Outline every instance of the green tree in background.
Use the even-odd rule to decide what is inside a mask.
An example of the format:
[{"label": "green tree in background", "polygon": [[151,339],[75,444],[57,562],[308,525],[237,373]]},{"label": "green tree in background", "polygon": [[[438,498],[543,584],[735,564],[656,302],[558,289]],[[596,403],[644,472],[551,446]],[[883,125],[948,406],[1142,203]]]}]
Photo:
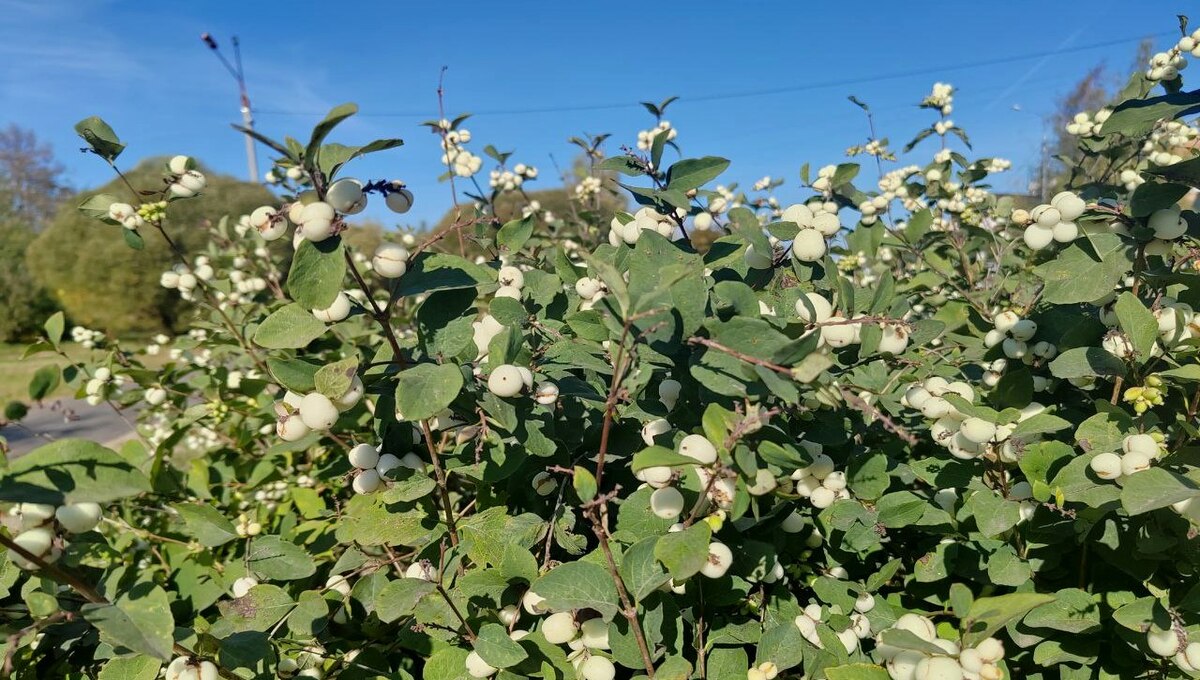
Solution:
[{"label": "green tree in background", "polygon": [[49,146],[39,142],[33,132],[11,124],[0,132],[0,343],[27,339],[35,335],[43,319],[56,310],[56,304],[51,296],[31,275],[26,263],[26,249],[48,222],[59,204],[70,193],[61,180],[62,168],[56,161]]},{"label": "green tree in background", "polygon": [[[76,323],[116,333],[150,333],[174,327],[184,305],[159,285],[160,274],[176,261],[161,239],[146,239],[145,249],[131,253],[122,239],[112,233],[121,227],[102,225],[80,213],[75,206],[95,193],[106,193],[135,203],[124,183],[116,180],[63,204],[48,227],[42,231],[28,248],[28,265],[35,278],[47,288]],[[275,199],[264,187],[205,171],[209,185],[203,195],[195,200],[172,203],[168,210],[171,237],[186,252],[194,252],[209,239],[203,227],[225,215],[236,217]],[[163,159],[148,159],[126,174],[135,186],[152,186],[161,180]]]}]

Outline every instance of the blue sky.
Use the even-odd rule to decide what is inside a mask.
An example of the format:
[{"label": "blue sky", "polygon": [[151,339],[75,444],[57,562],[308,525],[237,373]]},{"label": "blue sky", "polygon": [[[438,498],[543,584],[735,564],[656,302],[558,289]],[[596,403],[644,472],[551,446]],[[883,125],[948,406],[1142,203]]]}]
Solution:
[{"label": "blue sky", "polygon": [[[781,197],[798,197],[798,169],[842,161],[845,148],[865,138],[865,122],[846,97],[854,93],[874,106],[879,128],[898,148],[932,118],[913,106],[938,79],[958,87],[953,120],[969,132],[978,155],[1008,157],[1016,164],[1002,189],[1020,189],[1035,164],[1043,127],[1039,119],[1089,67],[1101,62],[1124,76],[1139,38],[1174,30],[1182,3],[1151,0],[960,2],[640,2],[278,3],[219,0],[189,3],[80,0],[0,0],[0,125],[13,122],[32,129],[58,153],[72,185],[81,189],[110,179],[101,163],[76,151],[73,123],[91,114],[106,118],[129,145],[125,164],[143,156],[188,153],[221,172],[245,175],[243,139],[227,126],[238,119],[235,84],[197,37],[208,30],[228,49],[230,35],[239,35],[258,126],[267,135],[304,137],[326,109],[343,101],[356,101],[364,114],[340,128],[333,138],[349,144],[380,137],[403,137],[407,145],[355,163],[352,175],[373,179],[402,177],[417,195],[408,222],[435,221],[450,203],[449,186],[438,183],[438,140],[417,124],[437,114],[436,86],[440,67],[446,65],[447,113],[482,112],[468,122],[476,154],[489,142],[542,170],[533,187],[557,186],[552,157],[565,169],[574,155],[568,136],[611,131],[610,155],[653,121],[637,101],[681,96],[668,112],[687,156],[722,155],[734,162],[722,181],[752,182],[765,174],[788,180]],[[964,65],[1059,50],[1055,56],[968,67]],[[396,223],[378,201],[366,215]],[[1077,48],[1118,39],[1129,42],[1097,50]],[[919,147],[911,162],[927,162]],[[516,111],[604,107],[531,113]],[[760,93],[809,85],[809,89]]]}]

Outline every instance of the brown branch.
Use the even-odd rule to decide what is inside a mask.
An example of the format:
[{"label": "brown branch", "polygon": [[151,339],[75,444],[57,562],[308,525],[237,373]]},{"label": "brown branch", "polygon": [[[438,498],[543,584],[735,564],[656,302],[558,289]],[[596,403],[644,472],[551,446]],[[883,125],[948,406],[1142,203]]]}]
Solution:
[{"label": "brown branch", "polygon": [[445,541],[439,543],[439,563],[437,580],[435,581],[435,585],[439,593],[447,604],[466,631],[468,641],[473,644],[476,638],[476,634],[463,615],[455,604],[444,586],[444,580],[446,552]]},{"label": "brown branch", "polygon": [[604,499],[599,504],[589,505],[588,513],[605,559],[608,571],[618,592],[622,607],[621,613],[627,620],[633,633],[641,655],[647,676],[652,680],[655,676],[654,664],[644,631],[638,618],[636,605],[631,598],[616,565],[608,540],[608,533],[601,514],[606,514],[607,496],[601,496],[598,500]]},{"label": "brown branch", "polygon": [[362,291],[370,306],[373,318],[379,323],[388,342],[393,352],[393,360],[403,368],[404,364],[401,347],[389,321],[389,315],[386,308],[381,308],[375,300],[365,280],[359,271],[348,246],[343,251],[349,271]]},{"label": "brown branch", "polygon": [[420,424],[423,432],[435,471],[436,478],[441,498],[447,526],[450,531],[452,545],[457,546],[459,542],[459,536],[448,487],[447,477],[441,463],[437,448],[433,442],[433,436],[427,420],[421,420]]},{"label": "brown branch", "polygon": [[[39,571],[57,581],[70,587],[90,603],[104,605],[109,605],[113,604],[88,583],[55,564],[47,562],[40,556],[33,554],[6,536],[0,534],[0,545],[14,552],[18,555],[37,566]],[[193,651],[178,643],[173,643],[173,651],[178,654],[193,657],[197,656]],[[214,663],[221,677],[227,680],[241,680],[238,676]]]}]

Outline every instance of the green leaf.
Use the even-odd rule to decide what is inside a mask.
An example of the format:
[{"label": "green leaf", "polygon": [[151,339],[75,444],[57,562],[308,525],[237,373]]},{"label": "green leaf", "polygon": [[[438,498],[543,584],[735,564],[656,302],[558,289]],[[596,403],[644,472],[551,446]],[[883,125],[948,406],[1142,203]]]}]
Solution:
[{"label": "green leaf", "polygon": [[507,668],[515,665],[525,660],[529,656],[522,646],[510,638],[506,629],[498,623],[487,623],[480,628],[474,642],[474,649],[487,664],[497,668]]},{"label": "green leaf", "polygon": [[518,219],[512,220],[504,224],[498,231],[496,237],[496,244],[510,252],[517,252],[532,235],[534,219],[532,215]]},{"label": "green leaf", "polygon": [[1131,99],[1116,106],[1109,117],[1102,125],[1100,133],[1105,136],[1115,134],[1138,138],[1150,132],[1156,123],[1162,119],[1173,119],[1200,111],[1200,92],[1176,92],[1157,97],[1142,99]]},{"label": "green leaf", "polygon": [[375,611],[380,620],[389,623],[411,614],[421,599],[434,591],[436,587],[434,583],[416,578],[404,578],[389,582],[376,596],[375,605]]},{"label": "green leaf", "polygon": [[269,315],[256,330],[252,339],[257,345],[269,349],[303,348],[326,332],[326,325],[315,317],[309,309],[297,303],[292,303],[278,309]]},{"label": "green leaf", "polygon": [[358,358],[351,357],[321,366],[314,375],[314,386],[317,391],[331,399],[338,399],[345,395],[350,388],[358,367]]},{"label": "green leaf", "polygon": [[162,665],[160,660],[151,656],[135,656],[119,657],[108,660],[98,674],[98,680],[153,680],[157,678]]},{"label": "green leaf", "polygon": [[[1097,301],[1111,294],[1131,267],[1133,260],[1132,249],[1116,234],[1092,234],[1086,239],[1079,239],[1057,254],[1056,258],[1035,268],[1035,274],[1046,282],[1042,297],[1051,304],[1071,304]],[[1099,258],[1098,260],[1086,250],[1082,244],[1091,242]]]},{"label": "green leaf", "polygon": [[626,155],[609,157],[600,162],[597,167],[603,170],[615,171],[630,176],[640,176],[645,174],[640,164],[631,157]]},{"label": "green leaf", "polygon": [[1137,515],[1168,506],[1180,501],[1200,496],[1200,487],[1194,481],[1160,467],[1153,467],[1128,476],[1124,479],[1120,495],[1122,505],[1130,515]]},{"label": "green leaf", "polygon": [[315,378],[317,371],[321,369],[321,366],[299,359],[284,359],[269,357],[267,361],[268,370],[277,383],[290,390],[299,394],[305,394],[316,390]]},{"label": "green leaf", "polygon": [[256,537],[246,555],[246,567],[263,578],[273,580],[295,580],[311,576],[316,570],[315,563],[305,549],[279,537],[269,535]]},{"label": "green leaf", "polygon": [[1159,336],[1157,319],[1132,292],[1123,292],[1118,297],[1114,305],[1114,310],[1121,328],[1129,340],[1138,356],[1147,360]]},{"label": "green leaf", "polygon": [[222,545],[238,537],[233,523],[216,509],[211,506],[200,503],[176,503],[172,507],[184,520],[187,534],[198,540],[203,545],[211,548]]},{"label": "green leaf", "polygon": [[1147,174],[1159,176],[1169,181],[1182,183],[1192,187],[1200,187],[1200,158],[1193,158],[1167,166],[1158,167],[1152,166],[1142,171]]},{"label": "green leaf", "polygon": [[1011,621],[1018,619],[1033,609],[1056,600],[1055,595],[1032,593],[1012,593],[1006,595],[975,599],[962,623],[964,646],[974,646],[994,633]]},{"label": "green leaf", "polygon": [[669,189],[686,191],[698,188],[717,177],[726,170],[731,162],[727,159],[711,156],[696,159],[686,159],[678,161],[667,170],[667,185]]},{"label": "green leaf", "polygon": [[764,630],[756,648],[755,659],[757,664],[772,662],[782,671],[795,667],[801,663],[804,639],[792,620],[788,619],[774,626]]},{"label": "green leaf", "polygon": [[357,158],[373,153],[398,147],[404,144],[403,140],[396,138],[375,140],[363,146],[348,146],[340,144],[324,144],[319,148],[316,165],[325,175],[328,180],[334,178],[345,164]]},{"label": "green leaf", "polygon": [[287,290],[290,297],[303,307],[312,310],[321,310],[330,307],[341,290],[347,267],[343,243],[341,237],[332,237],[316,243],[304,238],[297,248],[288,273],[287,282]]},{"label": "green leaf", "polygon": [[1016,438],[1026,439],[1035,435],[1056,432],[1071,426],[1070,421],[1048,413],[1040,413],[1017,424],[1010,436]]},{"label": "green leaf", "polygon": [[989,489],[983,489],[973,493],[967,501],[970,506],[980,532],[988,537],[995,537],[1012,528],[1018,523],[1020,515],[1018,503],[1004,499]]},{"label": "green leaf", "polygon": [[573,486],[580,500],[586,502],[591,500],[596,496],[597,490],[597,481],[594,475],[588,470],[580,466],[575,466],[574,471],[572,476]]},{"label": "green leaf", "polygon": [[240,598],[225,600],[218,603],[220,614],[211,631],[214,636],[221,637],[236,633],[251,631],[265,631],[271,628],[293,609],[295,604],[290,596],[281,587],[270,584],[261,584],[253,586],[246,595]]},{"label": "green leaf", "polygon": [[408,271],[400,280],[394,292],[395,297],[413,296],[431,291],[473,288],[482,283],[494,282],[497,274],[489,268],[472,263],[460,257],[443,253],[435,253],[423,252],[410,261]]},{"label": "green leaf", "polygon": [[144,250],[145,245],[144,239],[136,231],[128,229],[123,229],[122,232],[123,239],[128,247],[135,250]]},{"label": "green leaf", "polygon": [[29,502],[59,505],[69,503],[92,502],[102,503],[150,491],[150,484],[145,475],[117,453],[94,442],[76,439],[62,439],[38,448],[12,462],[7,470],[0,473],[0,501]]},{"label": "green leaf", "polygon": [[89,146],[92,152],[109,161],[114,161],[126,147],[120,141],[113,129],[104,121],[98,117],[93,116],[78,122],[74,127],[75,131]]},{"label": "green leaf", "polygon": [[657,536],[647,536],[626,549],[622,557],[619,572],[631,597],[635,602],[639,602],[656,590],[669,579],[655,557],[655,547],[658,540]]},{"label": "green leaf", "polygon": [[1085,377],[1112,377],[1125,375],[1125,363],[1112,354],[1098,347],[1078,347],[1066,351],[1050,362],[1049,367],[1055,377],[1067,379]]},{"label": "green leaf", "polygon": [[938,651],[939,647],[908,630],[896,628],[889,628],[882,632],[879,639],[885,644],[902,649],[918,651],[930,654],[943,654],[944,650]]},{"label": "green leaf", "polygon": [[34,401],[41,401],[54,392],[61,383],[61,376],[60,369],[55,365],[46,365],[37,369],[32,377],[28,386],[29,397]]},{"label": "green leaf", "polygon": [[1130,200],[1130,211],[1132,216],[1140,218],[1148,216],[1154,212],[1174,205],[1188,193],[1190,187],[1178,184],[1154,182],[1147,182],[1138,186],[1134,191]]},{"label": "green leaf", "polygon": [[699,572],[708,559],[708,550],[711,539],[711,529],[706,522],[698,522],[683,530],[670,533],[660,537],[654,549],[655,557],[667,568],[675,582],[680,582]]},{"label": "green leaf", "polygon": [[825,668],[825,675],[828,680],[889,680],[890,676],[885,668],[876,665],[863,663],[853,663],[845,665]]},{"label": "green leaf", "polygon": [[63,311],[57,311],[47,319],[43,326],[47,339],[57,348],[63,337],[65,326],[65,316]]},{"label": "green leaf", "polygon": [[1156,372],[1159,376],[1172,378],[1189,382],[1196,382],[1200,381],[1200,364],[1190,364],[1175,368]]},{"label": "green leaf", "polygon": [[419,364],[402,371],[397,377],[397,384],[395,395],[397,409],[405,421],[418,421],[427,419],[439,413],[447,407],[459,393],[463,385],[462,373],[458,366],[451,364]]},{"label": "green leaf", "polygon": [[78,206],[78,210],[82,213],[90,217],[102,220],[110,224],[117,223],[109,217],[109,208],[114,203],[120,202],[119,198],[111,195],[102,193],[93,195],[88,198]]},{"label": "green leaf", "polygon": [[1057,600],[1038,607],[1029,612],[1023,620],[1023,625],[1038,628],[1043,628],[1070,633],[1075,635],[1092,632],[1101,628],[1101,607],[1088,592],[1073,587],[1057,591]]},{"label": "green leaf", "polygon": [[673,467],[692,466],[696,465],[696,459],[680,454],[661,446],[651,446],[635,454],[631,462],[633,473],[652,467]]},{"label": "green leaf", "polygon": [[[313,590],[301,592],[294,608],[288,616],[287,624],[289,629],[292,633],[305,639],[309,639],[322,632],[327,624],[326,618],[329,614],[329,603],[320,592]],[[366,582],[364,578],[361,582]]]},{"label": "green leaf", "polygon": [[173,633],[175,624],[166,593],[160,586],[143,582],[137,584],[110,604],[85,604],[81,610],[83,617],[99,631],[101,639],[119,650],[127,650],[164,660],[170,659],[173,655]]},{"label": "green leaf", "polygon": [[329,133],[339,124],[359,111],[355,103],[343,103],[331,109],[324,119],[314,127],[305,152],[306,159],[314,161],[319,151],[320,146]]},{"label": "green leaf", "polygon": [[604,567],[592,562],[577,561],[565,563],[554,568],[538,579],[532,586],[532,590],[545,599],[545,603],[550,609],[561,611],[584,608],[596,609],[607,621],[618,612],[618,596],[612,578]]}]

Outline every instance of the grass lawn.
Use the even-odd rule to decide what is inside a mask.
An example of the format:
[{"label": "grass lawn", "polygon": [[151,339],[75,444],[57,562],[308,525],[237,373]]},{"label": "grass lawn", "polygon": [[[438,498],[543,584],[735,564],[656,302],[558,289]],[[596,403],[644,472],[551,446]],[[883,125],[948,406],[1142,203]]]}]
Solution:
[{"label": "grass lawn", "polygon": [[[36,354],[25,359],[21,359],[26,344],[16,344],[0,343],[0,409],[11,400],[29,401],[28,384],[35,371],[42,366],[51,365],[65,366],[68,362],[60,356],[47,352]],[[103,351],[83,349],[80,345],[70,342],[63,342],[62,349],[75,361],[85,360],[92,354],[101,355]],[[62,383],[50,397],[68,397],[73,395],[70,386]],[[156,357],[145,357],[150,365],[167,360],[165,352]]]}]

